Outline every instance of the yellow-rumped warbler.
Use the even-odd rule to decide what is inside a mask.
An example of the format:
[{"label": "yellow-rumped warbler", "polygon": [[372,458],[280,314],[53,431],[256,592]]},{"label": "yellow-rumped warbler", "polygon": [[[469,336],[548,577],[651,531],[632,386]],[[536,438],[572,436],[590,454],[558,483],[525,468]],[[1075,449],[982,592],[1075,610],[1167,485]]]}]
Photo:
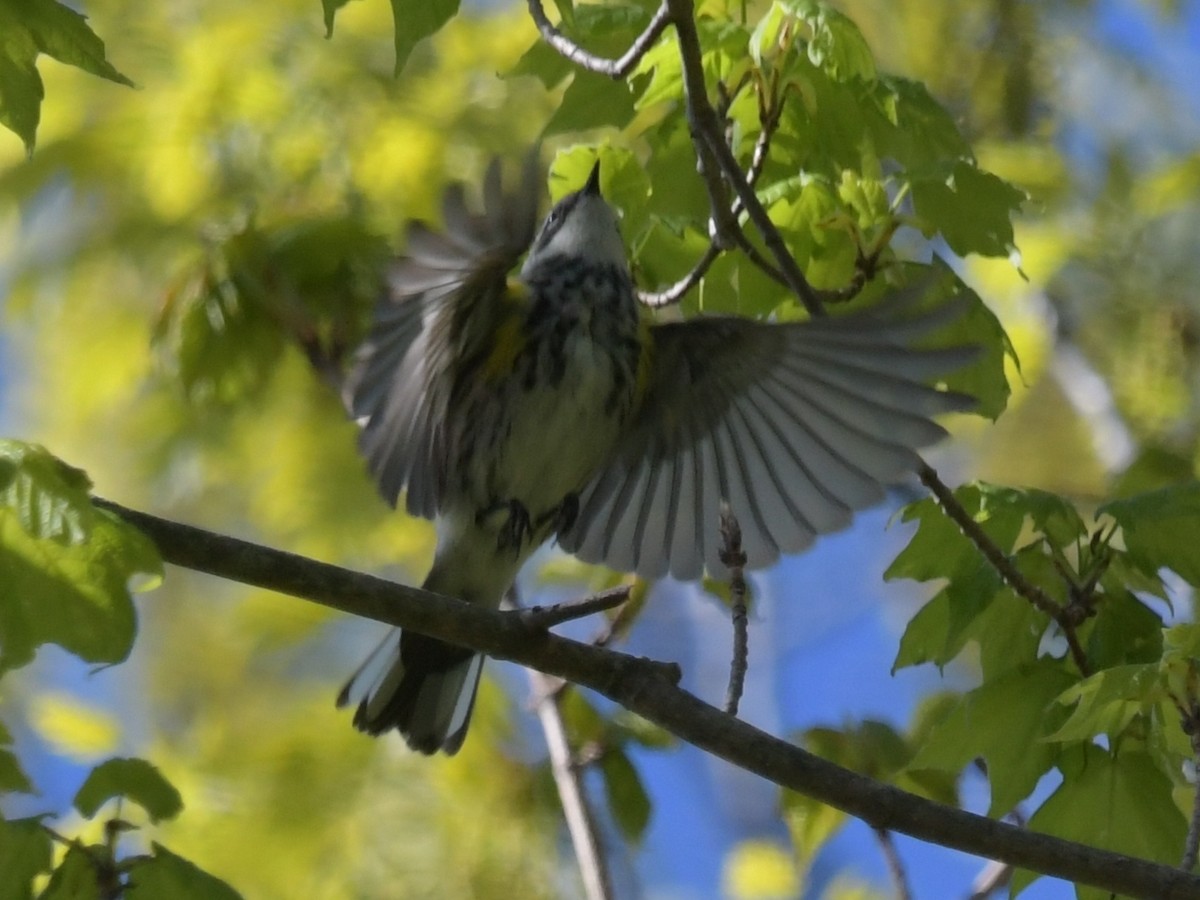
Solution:
[{"label": "yellow-rumped warbler", "polygon": [[[555,205],[535,236],[538,160],[530,156],[518,192],[505,196],[497,161],[486,172],[483,215],[469,213],[461,185],[445,193],[443,235],[416,224],[346,386],[345,403],[362,427],[360,445],[385,498],[394,504],[405,489],[407,511],[436,520],[438,546],[425,589],[495,608],[529,555],[551,536],[581,559],[648,576],[698,577],[705,566],[718,572],[718,507],[725,498],[740,522],[749,566],[761,566],[849,523],[853,511],[882,500],[883,484],[920,464],[915,450],[946,434],[930,416],[971,406],[970,397],[927,387],[925,381],[973,359],[974,348],[914,349],[910,344],[958,313],[954,308],[904,318],[886,310],[779,325],[728,317],[702,317],[680,323],[650,324],[637,301],[616,214],[600,195],[598,162],[583,188]],[[483,657],[418,633],[391,634],[343,688],[338,703],[358,702],[354,726],[373,735],[396,727],[416,751],[455,753],[465,740]],[[517,279],[508,274],[528,246],[530,251]]]}]

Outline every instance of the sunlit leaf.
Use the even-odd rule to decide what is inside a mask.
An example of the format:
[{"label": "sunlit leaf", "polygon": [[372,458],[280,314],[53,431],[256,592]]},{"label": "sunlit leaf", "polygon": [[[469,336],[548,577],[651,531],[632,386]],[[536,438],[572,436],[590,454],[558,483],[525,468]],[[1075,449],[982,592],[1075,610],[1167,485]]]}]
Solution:
[{"label": "sunlit leaf", "polygon": [[1195,550],[1200,544],[1200,483],[1195,481],[1115,501],[1102,507],[1100,511],[1114,518],[1121,527],[1127,551],[1148,569],[1169,568],[1193,585],[1200,585],[1200,557]]},{"label": "sunlit leaf", "polygon": [[107,61],[103,41],[86,25],[86,17],[54,0],[0,0],[0,122],[20,136],[30,153],[33,149],[43,93],[42,81],[35,66],[37,55],[43,54],[108,80],[127,85],[133,84]]},{"label": "sunlit leaf", "polygon": [[[1171,782],[1144,753],[1127,748],[1116,754],[1092,744],[1081,744],[1064,756],[1059,765],[1063,772],[1063,782],[1029,819],[1028,827],[1032,830],[1079,842],[1086,845],[1175,866],[1184,843],[1186,821],[1171,797]],[[1109,900],[1110,891],[1079,887],[1078,894],[1084,900]],[[1019,891],[1036,876],[1019,869],[1014,876],[1013,891]]]},{"label": "sunlit leaf", "polygon": [[1067,720],[1053,733],[1046,736],[1046,740],[1061,742],[1090,740],[1093,736],[1104,734],[1113,737],[1120,734],[1134,717],[1161,699],[1163,689],[1157,665],[1125,665],[1099,671],[1063,692],[1057,699],[1060,704],[1073,708]]},{"label": "sunlit leaf", "polygon": [[395,73],[398,77],[405,66],[412,51],[419,42],[437,32],[458,12],[459,0],[390,0],[394,21]]},{"label": "sunlit leaf", "polygon": [[974,164],[960,159],[945,170],[912,178],[912,191],[915,208],[927,234],[940,233],[952,249],[960,255],[1009,256],[1015,248],[1011,220],[1025,200],[1025,194],[996,176],[978,169]]},{"label": "sunlit leaf", "polygon": [[128,654],[136,627],[129,589],[130,579],[140,572],[159,577],[162,567],[153,543],[122,520],[91,505],[86,476],[57,459],[39,446],[0,440],[0,624],[0,670],[28,663],[38,645],[52,641],[91,662],[118,662]]},{"label": "sunlit leaf", "polygon": [[1056,723],[1065,718],[1061,710],[1053,706],[1054,701],[1073,681],[1072,676],[1053,661],[1041,661],[1035,664],[1012,670],[963,695],[953,710],[931,729],[927,740],[910,764],[911,769],[935,768],[956,774],[977,757],[985,758],[992,791],[989,815],[1004,815],[1029,794],[1058,757],[1059,748],[1043,739]]}]

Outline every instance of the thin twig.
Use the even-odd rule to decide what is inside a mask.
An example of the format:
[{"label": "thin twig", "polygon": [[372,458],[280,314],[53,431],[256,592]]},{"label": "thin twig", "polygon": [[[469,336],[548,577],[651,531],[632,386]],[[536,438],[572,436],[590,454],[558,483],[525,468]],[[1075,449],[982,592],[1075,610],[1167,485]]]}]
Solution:
[{"label": "thin twig", "polygon": [[710,242],[702,256],[688,273],[682,278],[663,290],[655,292],[639,292],[639,302],[651,308],[660,308],[676,303],[703,278],[712,264],[720,255],[722,251],[715,242]]},{"label": "thin twig", "polygon": [[[528,672],[537,715],[546,740],[551,769],[578,865],[587,900],[610,900],[614,897],[610,872],[600,840],[600,830],[587,798],[580,767],[576,764],[566,732],[560,704],[565,681],[530,668]],[[517,589],[514,585],[508,591],[503,606],[522,615],[533,612],[552,610],[557,608],[522,607]]]},{"label": "thin twig", "polygon": [[[724,138],[723,128],[708,98],[703,69],[702,51],[695,23],[693,0],[666,0],[678,35],[689,119],[715,214],[721,215],[718,226],[732,217],[730,208],[720,201],[726,191],[713,186],[722,176],[740,200],[750,220],[758,230],[787,283],[811,315],[818,316],[824,312],[817,293],[808,282],[754,191]],[[717,172],[705,171],[715,164]],[[732,230],[723,230],[723,234],[731,234]]]},{"label": "thin twig", "polygon": [[1200,895],[1200,878],[1175,868],[1030,831],[935,802],[842,768],[719,710],[678,687],[679,668],[542,632],[533,632],[514,616],[161,518],[95,498],[92,503],[124,519],[151,538],[167,562],[239,582],[298,597],[535,668],[596,691],[696,747],[759,776],[881,827],[967,852],[1003,860],[1026,869],[1128,895],[1171,900],[1196,900]]},{"label": "thin twig", "polygon": [[559,624],[613,608],[623,603],[628,599],[631,589],[630,585],[621,585],[584,598],[546,607],[534,606],[520,609],[519,614],[529,627],[537,629],[549,629]]},{"label": "thin twig", "polygon": [[614,896],[609,868],[600,840],[600,830],[593,811],[587,800],[582,777],[582,771],[573,758],[559,705],[563,691],[552,689],[557,680],[530,668],[529,675],[533,693],[538,696],[537,715],[546,739],[552,771],[581,875],[587,900],[610,900]]},{"label": "thin twig", "polygon": [[744,576],[744,568],[748,559],[742,548],[742,535],[739,523],[727,502],[723,500],[720,505],[719,522],[722,545],[719,551],[719,559],[730,571],[730,594],[733,631],[733,651],[724,709],[727,714],[736,716],[743,691],[745,678],[748,667],[748,621],[746,601],[747,587]]},{"label": "thin twig", "polygon": [[561,55],[582,68],[615,79],[623,79],[635,68],[670,22],[670,13],[665,3],[657,10],[647,27],[632,43],[629,49],[618,59],[608,59],[586,51],[566,36],[547,18],[541,0],[528,0],[527,4],[530,15],[544,40]]},{"label": "thin twig", "polygon": [[968,900],[987,900],[992,894],[1006,886],[1010,881],[1014,871],[1013,867],[1006,863],[990,860],[974,879]]},{"label": "thin twig", "polygon": [[1200,708],[1192,707],[1182,725],[1189,733],[1193,754],[1193,759],[1198,771],[1195,778],[1192,812],[1187,833],[1184,852],[1180,866],[1185,871],[1189,872],[1195,869],[1200,848]]},{"label": "thin twig", "polygon": [[911,900],[912,895],[903,861],[900,857],[890,830],[876,827],[873,830],[879,844],[896,893],[897,900]]},{"label": "thin twig", "polygon": [[991,539],[955,498],[952,491],[942,482],[933,468],[923,461],[918,471],[919,479],[934,495],[944,513],[957,524],[962,532],[983,555],[1010,588],[1059,625],[1068,644],[1072,658],[1081,674],[1088,677],[1092,672],[1092,667],[1080,642],[1072,618],[1067,609],[1052,598],[1039,586],[1028,580],[1005,553]]}]

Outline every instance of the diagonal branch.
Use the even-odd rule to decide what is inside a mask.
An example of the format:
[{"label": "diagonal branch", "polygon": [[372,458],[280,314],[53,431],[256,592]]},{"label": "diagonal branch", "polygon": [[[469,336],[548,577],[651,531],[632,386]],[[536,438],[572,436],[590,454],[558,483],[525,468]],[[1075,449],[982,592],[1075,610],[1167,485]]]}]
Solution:
[{"label": "diagonal branch", "polygon": [[925,799],[844,769],[726,714],[678,687],[678,667],[584,644],[529,627],[518,614],[493,611],[342,568],[162,519],[96,498],[96,505],[120,516],[149,536],[169,563],[286,594],[418,632],[522,664],[593,689],[697,747],[786,788],[796,790],[882,828],[1046,874],[1124,894],[1174,900],[1200,898],[1200,877],[1169,867],[1032,832]]},{"label": "diagonal branch", "polygon": [[[812,316],[823,315],[823,308],[817,293],[807,281],[734,156],[724,137],[722,125],[708,97],[703,68],[702,51],[696,26],[693,0],[666,0],[678,36],[689,118],[702,164],[710,160],[734,192],[750,220],[758,230],[787,283]],[[724,205],[718,206],[718,193],[709,185],[715,214],[728,209]]]},{"label": "diagonal branch", "polygon": [[527,0],[529,13],[544,40],[565,58],[587,70],[616,79],[623,79],[634,69],[670,22],[670,12],[665,4],[657,10],[647,27],[633,42],[625,54],[615,60],[598,56],[585,50],[566,36],[547,18],[541,0]]}]

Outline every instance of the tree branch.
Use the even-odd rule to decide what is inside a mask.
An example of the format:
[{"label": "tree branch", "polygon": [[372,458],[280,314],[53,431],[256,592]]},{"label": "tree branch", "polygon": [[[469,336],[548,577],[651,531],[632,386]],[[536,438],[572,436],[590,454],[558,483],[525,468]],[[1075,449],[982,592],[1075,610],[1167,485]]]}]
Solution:
[{"label": "tree branch", "polygon": [[568,38],[547,18],[541,0],[528,0],[527,4],[530,15],[544,40],[559,53],[573,63],[587,70],[616,79],[623,79],[633,70],[670,22],[669,10],[665,4],[658,9],[645,30],[635,39],[627,52],[617,59],[609,59],[590,53]]},{"label": "tree branch", "polygon": [[328,607],[417,631],[500,658],[511,660],[593,689],[695,746],[781,786],[792,789],[858,817],[871,825],[1050,875],[1124,894],[1171,900],[1194,900],[1200,896],[1200,878],[1177,869],[1032,832],[933,802],[834,765],[720,711],[677,686],[678,667],[584,644],[528,627],[517,614],[487,610],[410,587],[170,521],[97,499],[96,505],[118,515],[151,537],[167,562],[319,603]]},{"label": "tree branch", "polygon": [[1076,624],[1069,610],[1049,596],[1041,587],[1027,579],[1008,556],[990,538],[955,498],[952,491],[942,482],[933,468],[923,462],[918,470],[919,479],[934,495],[944,513],[957,524],[962,532],[976,547],[1014,592],[1025,599],[1059,625],[1067,641],[1072,658],[1081,674],[1086,677],[1092,673],[1092,668],[1076,632]]},{"label": "tree branch", "polygon": [[726,501],[722,501],[720,508],[720,531],[722,543],[719,553],[720,560],[730,571],[730,588],[731,616],[733,628],[733,652],[724,708],[727,714],[736,716],[743,691],[745,677],[748,667],[748,640],[746,595],[747,589],[744,574],[747,557],[742,548],[742,536],[739,523]]},{"label": "tree branch", "polygon": [[[818,295],[806,279],[760,201],[725,140],[722,126],[708,98],[703,69],[702,50],[695,24],[693,0],[665,0],[678,35],[689,119],[702,163],[711,160],[739,199],[748,216],[762,236],[788,285],[812,316],[823,315],[823,309]],[[710,183],[709,190],[715,213],[720,209],[729,214],[728,207],[717,202],[724,192],[717,193]],[[718,173],[710,173],[709,180]]]}]

